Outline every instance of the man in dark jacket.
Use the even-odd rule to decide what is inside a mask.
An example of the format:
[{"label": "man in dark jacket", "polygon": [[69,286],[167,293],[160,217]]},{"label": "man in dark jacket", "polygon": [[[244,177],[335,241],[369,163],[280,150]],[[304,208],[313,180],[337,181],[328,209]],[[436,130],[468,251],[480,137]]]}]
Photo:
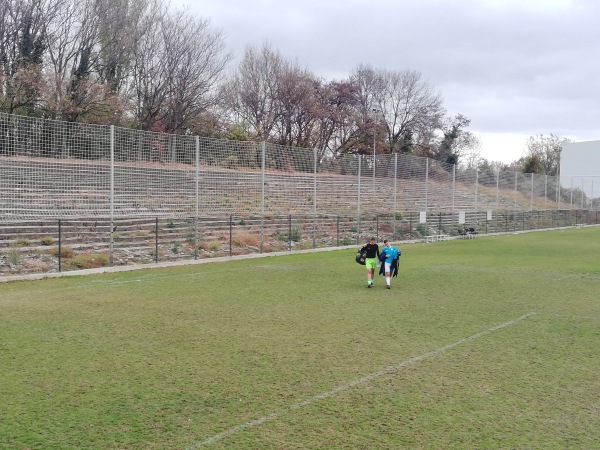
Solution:
[{"label": "man in dark jacket", "polygon": [[361,252],[366,251],[366,259],[365,264],[367,268],[368,283],[366,287],[371,288],[373,285],[375,270],[378,266],[378,258],[380,253],[379,248],[376,242],[376,238],[374,236],[369,240],[371,241],[361,248]]}]

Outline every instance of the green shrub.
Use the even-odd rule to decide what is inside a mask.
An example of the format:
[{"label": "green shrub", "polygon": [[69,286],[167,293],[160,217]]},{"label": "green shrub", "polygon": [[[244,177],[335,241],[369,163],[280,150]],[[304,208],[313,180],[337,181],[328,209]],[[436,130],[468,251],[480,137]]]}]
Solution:
[{"label": "green shrub", "polygon": [[280,231],[281,230],[277,230],[274,235],[274,238],[279,241],[286,242],[288,242],[288,234]]},{"label": "green shrub", "polygon": [[291,231],[291,236],[290,236],[292,241],[299,242],[301,238],[302,232],[302,228],[299,226],[294,226]]},{"label": "green shrub", "polygon": [[354,242],[353,240],[347,237],[344,237],[341,241],[341,245],[344,246],[352,245]]}]

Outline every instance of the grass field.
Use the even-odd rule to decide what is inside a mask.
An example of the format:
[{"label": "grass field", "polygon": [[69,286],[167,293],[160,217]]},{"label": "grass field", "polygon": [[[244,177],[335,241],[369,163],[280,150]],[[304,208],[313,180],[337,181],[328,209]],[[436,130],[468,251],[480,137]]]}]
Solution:
[{"label": "grass field", "polygon": [[367,289],[364,268],[353,262],[354,251],[339,251],[90,276],[0,284],[0,448],[11,449],[457,449],[600,449],[600,227],[586,228],[403,246],[400,276],[387,291],[380,276],[374,289]]}]

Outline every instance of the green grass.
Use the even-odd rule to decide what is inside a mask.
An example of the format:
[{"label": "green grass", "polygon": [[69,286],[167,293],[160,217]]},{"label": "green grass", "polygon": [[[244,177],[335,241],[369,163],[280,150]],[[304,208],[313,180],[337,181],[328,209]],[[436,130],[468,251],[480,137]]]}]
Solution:
[{"label": "green grass", "polygon": [[[531,449],[598,448],[600,433],[600,228],[588,228],[403,246],[400,276],[387,291],[380,276],[374,289],[367,289],[364,268],[354,263],[354,251],[327,252],[162,269],[0,284],[0,449],[156,449],[191,448],[234,449],[362,448]],[[224,436],[201,447],[206,440],[224,432]],[[513,323],[509,322],[531,312],[538,313]],[[504,323],[503,328],[478,334]]]}]

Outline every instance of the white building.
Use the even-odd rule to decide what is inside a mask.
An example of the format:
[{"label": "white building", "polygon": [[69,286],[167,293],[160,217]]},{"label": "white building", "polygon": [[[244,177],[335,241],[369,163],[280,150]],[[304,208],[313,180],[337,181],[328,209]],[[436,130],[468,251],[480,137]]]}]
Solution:
[{"label": "white building", "polygon": [[[584,192],[589,199],[600,198],[600,140],[563,144],[560,161],[560,167],[559,171],[561,186],[567,189],[574,189]],[[575,201],[579,204],[579,198]],[[596,205],[597,201],[593,203]]]}]

